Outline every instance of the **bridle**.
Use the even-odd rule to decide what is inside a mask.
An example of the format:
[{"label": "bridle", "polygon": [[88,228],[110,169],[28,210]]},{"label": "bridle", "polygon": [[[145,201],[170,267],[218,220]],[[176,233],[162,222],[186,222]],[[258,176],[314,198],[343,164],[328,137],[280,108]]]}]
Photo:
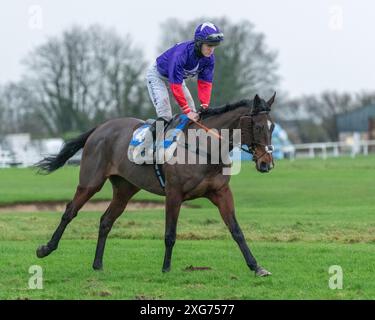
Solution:
[{"label": "bridle", "polygon": [[[262,143],[256,140],[254,136],[253,127],[253,116],[261,114],[268,114],[270,111],[260,111],[262,112],[253,113],[240,117],[241,139],[241,141],[251,141],[247,144],[248,150],[247,150],[241,146],[241,150],[242,150],[252,155],[254,163],[266,154],[272,154],[274,150],[274,146],[272,144],[268,145]],[[260,146],[264,148],[264,152],[259,156],[256,155],[256,146]],[[274,167],[273,157],[272,163]]]},{"label": "bridle", "polygon": [[[249,147],[247,144],[248,148],[249,149],[246,149],[241,146],[241,150],[242,150],[247,153],[252,155],[253,159],[255,162],[266,154],[272,154],[274,150],[274,146],[272,145],[266,145],[261,143],[255,142],[252,147]],[[265,151],[258,157],[256,156],[255,149],[256,145],[263,146]]]},{"label": "bridle", "polygon": [[[263,112],[254,113],[241,117],[240,118],[240,124],[241,132],[243,129],[242,123],[248,130],[245,129],[245,135],[241,133],[242,137],[241,138],[241,142],[245,136],[245,140],[247,132],[250,139],[251,143],[247,144],[248,150],[241,146],[240,149],[252,156],[252,160],[255,162],[266,154],[272,154],[274,150],[274,145],[266,145],[260,142],[255,140],[253,132],[253,116],[261,114],[268,114],[270,111],[261,111]],[[197,121],[191,121],[204,130],[208,133],[212,134],[214,136],[218,139],[223,141],[224,139],[220,134],[205,126],[201,123]],[[256,146],[260,146],[264,147],[264,152],[260,156],[256,156]],[[232,147],[233,145],[232,137],[229,142]],[[273,168],[275,165],[272,157],[272,162]],[[185,142],[185,148],[189,149],[188,146]],[[195,153],[199,154],[197,149]]]}]

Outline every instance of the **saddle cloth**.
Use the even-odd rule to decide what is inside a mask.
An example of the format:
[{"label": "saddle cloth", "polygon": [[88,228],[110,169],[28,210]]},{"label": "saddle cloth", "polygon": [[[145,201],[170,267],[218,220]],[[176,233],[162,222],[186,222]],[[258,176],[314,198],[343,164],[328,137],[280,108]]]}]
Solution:
[{"label": "saddle cloth", "polygon": [[146,122],[136,129],[133,133],[128,149],[128,156],[129,160],[139,165],[146,164],[152,164],[157,163],[161,164],[168,161],[172,158],[177,146],[178,139],[190,121],[188,117],[184,114],[178,114],[164,127],[164,131],[163,137],[157,136],[155,143],[154,143],[151,131],[149,129],[152,123]]}]

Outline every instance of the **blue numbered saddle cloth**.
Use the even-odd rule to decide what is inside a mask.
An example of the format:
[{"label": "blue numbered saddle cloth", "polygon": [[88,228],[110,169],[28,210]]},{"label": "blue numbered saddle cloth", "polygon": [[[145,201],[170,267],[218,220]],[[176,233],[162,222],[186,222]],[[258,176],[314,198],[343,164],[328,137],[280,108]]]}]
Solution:
[{"label": "blue numbered saddle cloth", "polygon": [[157,136],[156,143],[154,143],[151,131],[149,129],[152,123],[148,122],[145,123],[136,129],[133,133],[128,149],[128,156],[129,160],[137,164],[143,164],[164,163],[171,159],[177,147],[178,138],[183,132],[190,120],[185,114],[178,114],[165,126],[163,137]]}]

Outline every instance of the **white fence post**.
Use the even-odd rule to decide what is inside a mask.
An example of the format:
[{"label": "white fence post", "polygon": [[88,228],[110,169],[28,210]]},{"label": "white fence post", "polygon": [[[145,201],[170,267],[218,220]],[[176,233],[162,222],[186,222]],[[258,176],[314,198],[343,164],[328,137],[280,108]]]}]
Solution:
[{"label": "white fence post", "polygon": [[326,144],[322,144],[322,157],[324,160],[327,159],[327,149]]},{"label": "white fence post", "polygon": [[363,141],[363,154],[367,156],[368,154],[368,145],[367,141]]},{"label": "white fence post", "polygon": [[326,159],[329,157],[335,157],[347,155],[348,156],[354,157],[358,154],[361,153],[366,156],[372,153],[375,154],[375,140],[358,140],[351,144],[343,142],[312,143],[306,144],[297,144],[293,145],[294,150],[292,159],[305,158],[315,158],[321,152],[322,159]]}]

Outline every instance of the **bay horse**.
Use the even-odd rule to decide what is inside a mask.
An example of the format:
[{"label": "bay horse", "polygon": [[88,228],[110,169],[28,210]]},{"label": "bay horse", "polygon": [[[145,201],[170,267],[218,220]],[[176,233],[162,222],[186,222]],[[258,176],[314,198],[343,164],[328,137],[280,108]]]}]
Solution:
[{"label": "bay horse", "polygon": [[[165,196],[165,253],[162,272],[170,272],[172,251],[176,238],[176,228],[181,205],[184,201],[202,197],[208,198],[218,209],[233,238],[238,245],[249,268],[258,276],[266,276],[272,274],[259,265],[250,250],[235,216],[235,210],[233,196],[229,185],[230,175],[223,175],[222,170],[225,164],[171,164],[165,163],[161,166],[165,176],[165,188],[162,187],[156,177],[153,165],[138,165],[129,160],[126,152],[134,130],[145,122],[134,118],[118,118],[106,122],[65,143],[58,155],[46,157],[36,165],[41,172],[50,173],[61,167],[79,150],[83,148],[78,185],[73,199],[68,203],[57,228],[48,243],[39,247],[36,252],[38,258],[42,258],[47,256],[58,247],[59,242],[65,229],[86,202],[101,189],[107,179],[111,182],[113,190],[113,198],[101,218],[93,269],[98,270],[103,269],[103,255],[107,237],[115,221],[124,211],[129,200],[142,189],[158,195]],[[212,108],[202,112],[200,123],[208,128],[223,129],[241,129],[242,144],[248,146],[258,171],[267,172],[273,168],[271,136],[274,125],[269,115],[276,93],[267,101],[256,95],[253,100],[247,99],[220,107]],[[197,123],[192,123],[188,129],[198,129]]]}]

